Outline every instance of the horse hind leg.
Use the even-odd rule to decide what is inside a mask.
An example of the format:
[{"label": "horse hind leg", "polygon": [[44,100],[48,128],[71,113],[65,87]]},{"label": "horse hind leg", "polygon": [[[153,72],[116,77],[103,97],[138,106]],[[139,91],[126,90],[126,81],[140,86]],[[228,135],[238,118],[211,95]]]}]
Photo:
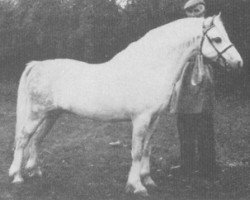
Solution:
[{"label": "horse hind leg", "polygon": [[[18,115],[17,120],[22,120],[23,122],[16,130],[15,141],[15,145],[14,156],[13,161],[9,170],[9,176],[12,177],[13,175],[13,183],[18,183],[23,181],[23,179],[21,173],[21,169],[23,158],[24,150],[28,143],[31,137],[42,123],[44,119],[44,115],[42,114],[38,114],[31,111],[29,111],[27,116],[19,116]],[[26,117],[26,119],[24,120],[20,119],[20,117]]]},{"label": "horse hind leg", "polygon": [[29,172],[30,177],[37,175],[41,177],[42,176],[42,172],[38,164],[38,151],[42,142],[48,133],[49,133],[60,114],[60,112],[56,111],[52,111],[50,112],[49,112],[43,122],[39,127],[36,132],[32,137],[30,140],[29,144],[27,147],[28,160],[25,166],[25,170],[26,168]]}]

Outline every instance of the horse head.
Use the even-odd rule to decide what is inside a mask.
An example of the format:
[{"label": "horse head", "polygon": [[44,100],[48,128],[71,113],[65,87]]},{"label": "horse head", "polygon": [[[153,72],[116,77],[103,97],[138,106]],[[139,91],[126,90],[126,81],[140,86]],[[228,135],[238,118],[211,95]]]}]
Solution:
[{"label": "horse head", "polygon": [[213,17],[209,17],[204,20],[203,25],[203,33],[200,50],[203,56],[217,62],[221,65],[225,67],[227,67],[238,68],[243,66],[243,61],[239,53],[235,47],[230,40],[228,35],[225,29],[221,19],[221,14],[218,15]]}]

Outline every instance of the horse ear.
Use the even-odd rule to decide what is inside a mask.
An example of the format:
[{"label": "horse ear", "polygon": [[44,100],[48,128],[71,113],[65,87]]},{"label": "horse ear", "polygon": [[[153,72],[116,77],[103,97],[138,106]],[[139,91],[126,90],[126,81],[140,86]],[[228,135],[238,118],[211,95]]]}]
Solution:
[{"label": "horse ear", "polygon": [[209,17],[204,20],[203,28],[207,28],[212,26],[213,25],[213,21],[215,16],[211,17]]},{"label": "horse ear", "polygon": [[221,19],[221,12],[219,12],[220,13],[216,16],[220,19]]}]

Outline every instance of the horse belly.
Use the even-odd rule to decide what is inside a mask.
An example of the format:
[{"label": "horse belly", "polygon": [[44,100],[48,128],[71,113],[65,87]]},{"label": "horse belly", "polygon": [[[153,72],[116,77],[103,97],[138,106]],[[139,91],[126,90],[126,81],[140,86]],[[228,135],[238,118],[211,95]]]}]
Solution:
[{"label": "horse belly", "polygon": [[165,108],[167,101],[166,97],[163,92],[160,91],[158,86],[156,90],[152,88],[152,82],[149,86],[145,87],[145,83],[137,84],[136,88],[133,83],[126,82],[126,84],[117,83],[115,85],[114,81],[102,81],[95,81],[91,78],[78,81],[71,81],[71,84],[68,84],[68,89],[64,88],[62,97],[64,96],[61,106],[65,109],[75,113],[82,116],[93,118],[106,121],[107,120],[127,120],[134,116],[144,112],[156,112],[160,111]]},{"label": "horse belly", "polygon": [[111,102],[109,104],[98,101],[88,101],[88,98],[84,99],[85,100],[71,102],[69,106],[66,110],[77,114],[84,117],[101,120],[105,121],[114,120],[126,120],[130,119],[130,111],[121,105],[116,105]]}]

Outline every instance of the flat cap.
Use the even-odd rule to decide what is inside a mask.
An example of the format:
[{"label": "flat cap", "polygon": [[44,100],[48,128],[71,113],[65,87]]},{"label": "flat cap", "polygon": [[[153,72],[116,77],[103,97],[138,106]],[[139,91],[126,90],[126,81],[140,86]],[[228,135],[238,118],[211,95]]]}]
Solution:
[{"label": "flat cap", "polygon": [[184,6],[184,10],[188,9],[195,6],[199,4],[204,4],[205,6],[205,1],[203,0],[189,0],[189,2],[188,0]]}]

